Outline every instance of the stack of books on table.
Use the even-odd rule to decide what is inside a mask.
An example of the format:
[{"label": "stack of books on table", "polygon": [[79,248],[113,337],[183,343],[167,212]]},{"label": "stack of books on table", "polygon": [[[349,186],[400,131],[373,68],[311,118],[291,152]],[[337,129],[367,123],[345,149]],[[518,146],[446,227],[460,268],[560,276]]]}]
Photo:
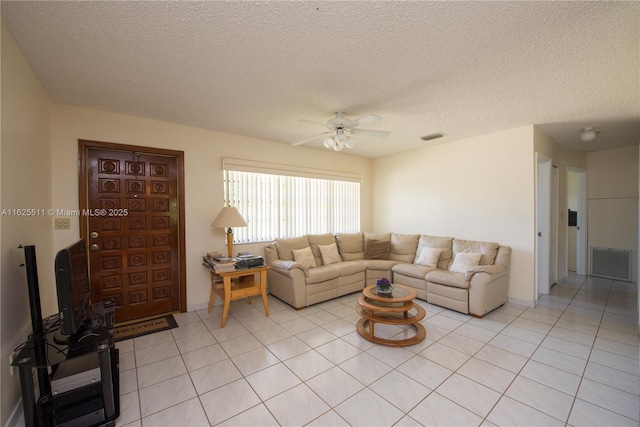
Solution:
[{"label": "stack of books on table", "polygon": [[[219,255],[213,254],[207,254],[207,256],[203,257],[203,264],[208,267],[214,270],[215,273],[221,273],[225,272],[234,271],[235,267],[236,259],[230,257]],[[210,255],[215,255],[211,257]]]}]

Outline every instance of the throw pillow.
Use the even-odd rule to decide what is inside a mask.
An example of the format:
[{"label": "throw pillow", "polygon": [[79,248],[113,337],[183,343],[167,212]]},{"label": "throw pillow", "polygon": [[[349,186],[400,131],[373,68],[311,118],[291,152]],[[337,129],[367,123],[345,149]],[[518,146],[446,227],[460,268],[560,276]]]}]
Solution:
[{"label": "throw pillow", "polygon": [[342,259],[338,251],[336,243],[328,245],[317,245],[321,253],[323,264],[325,265],[342,262]]},{"label": "throw pillow", "polygon": [[306,268],[312,268],[316,267],[315,259],[313,255],[312,251],[310,247],[306,247],[306,248],[294,250],[293,251],[294,260],[302,264]]},{"label": "throw pillow", "polygon": [[377,240],[372,239],[366,240],[365,247],[365,259],[376,259],[385,260],[389,259],[390,241],[382,240]]},{"label": "throw pillow", "polygon": [[475,266],[479,265],[481,254],[479,253],[457,253],[451,266],[450,271],[460,273],[466,273],[469,267]]},{"label": "throw pillow", "polygon": [[417,264],[435,268],[436,267],[443,249],[437,248],[423,247],[415,260],[415,264]]}]

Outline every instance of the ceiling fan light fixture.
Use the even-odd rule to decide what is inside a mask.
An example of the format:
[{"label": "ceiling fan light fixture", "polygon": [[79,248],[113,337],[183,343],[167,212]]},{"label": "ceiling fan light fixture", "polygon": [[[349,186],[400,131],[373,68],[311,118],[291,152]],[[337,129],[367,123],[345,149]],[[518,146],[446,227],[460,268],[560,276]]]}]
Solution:
[{"label": "ceiling fan light fixture", "polygon": [[[337,112],[325,125],[329,130],[303,140],[293,143],[294,147],[316,139],[324,135],[323,146],[327,149],[333,149],[336,151],[341,151],[346,147],[350,149],[356,146],[357,140],[351,135],[369,137],[386,137],[391,132],[359,128],[363,125],[381,121],[381,117],[372,114],[361,117],[356,120],[351,120],[345,117],[345,113]],[[301,121],[310,122],[316,124],[323,124],[315,120],[307,119],[301,119]]]},{"label": "ceiling fan light fixture", "polygon": [[600,133],[597,131],[595,131],[593,127],[584,127],[581,136],[582,141],[587,142],[591,141]]}]

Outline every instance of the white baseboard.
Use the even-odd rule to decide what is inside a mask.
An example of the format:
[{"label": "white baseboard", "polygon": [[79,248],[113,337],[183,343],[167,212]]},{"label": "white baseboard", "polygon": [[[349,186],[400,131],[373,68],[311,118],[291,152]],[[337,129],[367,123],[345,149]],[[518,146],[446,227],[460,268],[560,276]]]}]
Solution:
[{"label": "white baseboard", "polygon": [[533,301],[528,301],[509,297],[508,299],[508,303],[525,306],[531,308],[535,307],[535,302]]},{"label": "white baseboard", "polygon": [[24,414],[22,404],[22,399],[19,399],[4,427],[21,427],[25,426]]},{"label": "white baseboard", "polygon": [[[208,309],[208,302],[202,302],[204,303],[200,303],[189,305],[187,307],[187,312],[197,311],[205,309]],[[222,299],[217,298],[214,302],[214,306],[222,303]]]}]

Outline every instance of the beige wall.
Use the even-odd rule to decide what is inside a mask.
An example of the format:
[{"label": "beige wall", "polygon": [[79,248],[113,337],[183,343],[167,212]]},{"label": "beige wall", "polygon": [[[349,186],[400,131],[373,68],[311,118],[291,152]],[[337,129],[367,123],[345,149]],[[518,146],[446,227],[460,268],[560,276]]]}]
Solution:
[{"label": "beige wall", "polygon": [[374,160],[373,165],[374,187],[372,213],[373,231],[392,231],[402,233],[417,233],[498,242],[513,248],[509,294],[510,300],[534,304],[534,178],[533,133],[532,125],[519,128],[439,145]]},{"label": "beige wall", "polygon": [[[1,163],[0,184],[0,209],[5,210],[25,208],[44,209],[50,207],[52,197],[50,184],[51,172],[50,125],[50,102],[33,72],[7,29],[1,25],[1,92],[2,96],[0,158]],[[1,356],[0,370],[1,424],[5,425],[17,405],[20,394],[18,375],[10,376],[9,358],[14,348],[23,342],[31,330],[29,303],[25,269],[18,265],[23,262],[24,251],[17,249],[19,245],[35,245],[42,298],[48,301],[55,298],[55,291],[52,287],[54,274],[52,262],[53,220],[48,216],[16,217],[6,212],[0,219],[1,239],[0,325]]]},{"label": "beige wall", "polygon": [[[370,160],[327,151],[322,151],[211,131],[125,115],[69,106],[54,106],[52,112],[53,181],[53,207],[59,209],[78,209],[78,177],[77,173],[78,139],[84,139],[178,150],[185,151],[185,206],[187,289],[187,305],[190,310],[205,307],[209,296],[209,280],[207,271],[201,266],[201,256],[208,251],[217,250],[224,252],[224,231],[210,228],[210,224],[222,207],[223,195],[221,161],[222,157],[231,157],[324,169],[363,173],[361,218],[363,228],[368,228],[371,187]],[[72,219],[72,230],[56,231],[53,247],[61,248],[79,237],[79,219]],[[264,244],[242,245],[235,244],[234,249],[262,253]]]},{"label": "beige wall", "polygon": [[582,168],[586,168],[586,153],[580,151],[568,149],[559,145],[551,138],[535,127],[534,132],[534,145],[535,151],[553,160],[552,164],[558,168],[558,208],[556,220],[558,225],[557,232],[557,242],[558,262],[557,266],[558,274],[559,281],[566,279],[568,270],[569,236],[569,231],[567,215],[568,205],[568,167]]},{"label": "beige wall", "polygon": [[588,231],[588,247],[599,247],[632,250],[632,280],[636,283],[638,268],[637,258],[638,242],[638,182],[639,166],[638,162],[639,150],[638,145],[587,153]]}]

